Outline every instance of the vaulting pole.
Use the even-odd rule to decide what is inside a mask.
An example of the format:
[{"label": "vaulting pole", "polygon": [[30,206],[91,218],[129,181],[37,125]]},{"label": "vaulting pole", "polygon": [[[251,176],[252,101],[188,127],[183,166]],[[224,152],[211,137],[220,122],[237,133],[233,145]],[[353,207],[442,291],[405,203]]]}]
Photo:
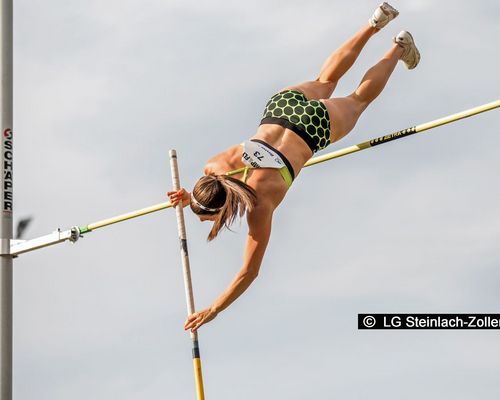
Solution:
[{"label": "vaulting pole", "polygon": [[13,42],[13,7],[12,0],[2,0],[0,21],[1,43],[1,128],[2,135],[1,162],[2,173],[1,180],[1,196],[2,208],[0,214],[0,238],[1,242],[0,269],[0,320],[1,326],[0,349],[0,361],[1,365],[0,378],[0,392],[1,400],[12,400],[12,332],[13,294],[12,289],[13,285],[12,256],[10,252],[10,242],[13,236],[13,149]]},{"label": "vaulting pole", "polygon": [[[186,298],[188,315],[192,315],[195,311],[194,298],[192,286],[186,234],[182,202],[175,207],[176,213],[181,252],[184,280]],[[198,337],[197,332],[191,332],[192,347],[192,351],[196,388],[197,400],[204,400],[204,391]],[[180,183],[176,151],[171,149],[169,153],[170,157],[171,170],[173,187],[174,191],[178,191],[181,187]]]}]

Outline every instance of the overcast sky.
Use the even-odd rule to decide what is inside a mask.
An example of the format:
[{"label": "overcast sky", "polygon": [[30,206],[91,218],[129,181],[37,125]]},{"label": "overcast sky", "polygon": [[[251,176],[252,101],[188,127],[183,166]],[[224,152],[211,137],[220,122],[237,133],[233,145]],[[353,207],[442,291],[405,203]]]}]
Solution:
[{"label": "overcast sky", "polygon": [[[500,135],[498,110],[304,170],[275,215],[272,238],[258,279],[240,299],[199,332],[207,399],[447,399],[496,398],[500,389],[500,339],[496,331],[357,331],[357,313],[384,312],[498,312],[500,301]],[[15,0],[15,217],[34,216],[27,236],[34,237],[162,202],[171,186],[168,149],[178,150],[182,184],[189,188],[201,176],[204,163],[210,156],[253,135],[266,100],[283,86],[315,78],[324,59],[369,19],[378,1],[210,1],[122,0],[52,1]],[[67,243],[24,255],[15,260],[14,353],[14,399],[21,400],[193,399],[195,395],[189,335],[182,331],[186,310],[175,215],[171,209],[88,234],[75,245]],[[344,96],[352,92],[366,70],[391,46],[391,38],[402,29],[411,31],[422,53],[422,63],[411,72],[399,64],[383,94],[371,105],[349,136],[325,151],[330,151],[498,99],[500,91],[498,41],[500,37],[500,4],[496,1],[423,1],[393,2],[402,14],[370,41],[356,63],[340,83],[333,96]],[[223,291],[241,265],[246,223],[206,244],[209,226],[186,214],[196,305],[204,309]]]}]

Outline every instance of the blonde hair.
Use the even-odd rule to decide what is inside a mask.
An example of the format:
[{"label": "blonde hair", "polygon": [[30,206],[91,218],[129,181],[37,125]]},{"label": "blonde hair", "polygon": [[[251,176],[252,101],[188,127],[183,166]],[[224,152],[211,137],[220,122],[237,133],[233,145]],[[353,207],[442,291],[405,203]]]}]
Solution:
[{"label": "blonde hair", "polygon": [[239,214],[241,218],[247,211],[251,211],[254,207],[257,201],[255,190],[245,183],[230,176],[210,174],[199,179],[195,185],[191,194],[192,200],[190,205],[193,212],[198,215],[217,215],[207,239],[209,241],[213,240],[224,227],[229,228]]}]

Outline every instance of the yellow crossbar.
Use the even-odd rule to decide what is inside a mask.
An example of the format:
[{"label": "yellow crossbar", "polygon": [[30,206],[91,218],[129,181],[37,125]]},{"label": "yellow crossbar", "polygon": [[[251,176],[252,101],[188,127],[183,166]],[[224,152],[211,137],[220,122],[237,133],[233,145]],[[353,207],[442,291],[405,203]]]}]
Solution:
[{"label": "yellow crossbar", "polygon": [[[482,113],[500,107],[500,99],[492,102],[457,113],[409,128],[363,142],[359,144],[340,149],[311,159],[303,166],[308,167],[314,165],[350,154],[411,135],[431,129]],[[80,232],[84,233],[120,222],[172,207],[169,201],[149,207],[131,212],[107,219],[92,223],[85,227],[80,227]],[[242,168],[228,172],[227,175],[233,175],[243,172],[246,168]]]}]

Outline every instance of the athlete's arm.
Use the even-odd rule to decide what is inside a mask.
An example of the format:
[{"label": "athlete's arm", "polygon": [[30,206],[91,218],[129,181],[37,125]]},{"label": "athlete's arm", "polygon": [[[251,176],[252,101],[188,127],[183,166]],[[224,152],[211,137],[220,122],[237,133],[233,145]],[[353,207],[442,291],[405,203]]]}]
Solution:
[{"label": "athlete's arm", "polygon": [[271,233],[272,217],[274,207],[270,204],[259,204],[253,211],[248,213],[247,218],[249,229],[244,255],[244,261],[242,267],[226,290],[217,298],[211,306],[204,310],[195,313],[189,316],[185,324],[185,329],[195,331],[204,324],[210,321],[216,317],[218,313],[225,309],[237,299],[241,294],[245,292],[258,275],[259,271]]}]

